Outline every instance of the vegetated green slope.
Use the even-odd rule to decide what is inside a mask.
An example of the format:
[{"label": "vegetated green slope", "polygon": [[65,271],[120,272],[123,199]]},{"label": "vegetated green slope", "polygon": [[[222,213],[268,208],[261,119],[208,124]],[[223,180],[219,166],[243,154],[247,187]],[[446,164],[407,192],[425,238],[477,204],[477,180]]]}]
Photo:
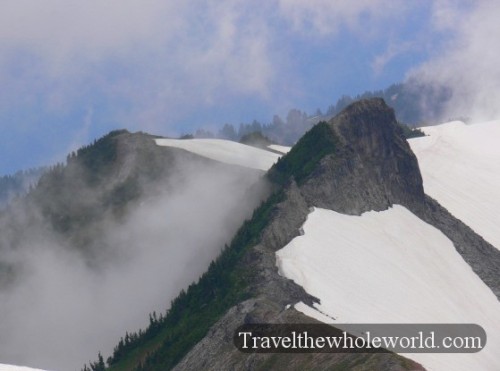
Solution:
[{"label": "vegetated green slope", "polygon": [[319,161],[325,156],[334,152],[338,145],[338,139],[327,123],[323,121],[317,124],[307,132],[304,135],[292,148],[286,156],[281,157],[275,165],[268,171],[268,177],[274,182],[283,186],[292,176],[299,185],[308,176],[309,176]]},{"label": "vegetated green slope", "polygon": [[[81,148],[67,157],[67,164],[58,164],[43,174],[37,185],[28,196],[27,201],[37,206],[45,218],[50,221],[55,231],[68,235],[80,230],[100,219],[111,205],[124,204],[138,196],[129,191],[126,195],[122,189],[125,184],[116,184],[116,189],[109,186],[117,158],[117,147],[118,137],[122,135],[130,135],[126,130],[116,130],[97,140],[92,144]],[[120,202],[115,199],[122,195]]]},{"label": "vegetated green slope", "polygon": [[87,181],[91,183],[99,181],[99,179],[105,176],[110,170],[117,158],[117,145],[115,138],[123,134],[129,134],[128,130],[115,130],[95,141],[90,145],[82,147],[68,157],[68,163],[76,159],[83,167],[86,171],[84,175],[88,177]]}]

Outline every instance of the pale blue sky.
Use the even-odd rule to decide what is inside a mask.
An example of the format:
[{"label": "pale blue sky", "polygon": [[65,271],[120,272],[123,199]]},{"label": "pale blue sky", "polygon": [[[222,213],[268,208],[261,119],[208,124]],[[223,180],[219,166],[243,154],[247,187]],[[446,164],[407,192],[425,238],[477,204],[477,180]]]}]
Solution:
[{"label": "pale blue sky", "polygon": [[[63,161],[67,153],[118,127],[164,135],[176,135],[191,132],[200,127],[215,129],[227,122],[236,125],[256,119],[264,123],[270,122],[274,113],[284,117],[289,109],[296,107],[312,114],[317,108],[324,110],[344,94],[354,95],[369,90],[382,89],[411,75],[426,81],[450,84],[457,93],[457,102],[475,102],[472,108],[476,109],[486,93],[496,91],[499,80],[495,35],[499,34],[498,23],[499,7],[495,1],[466,1],[338,0],[212,1],[120,0],[99,1],[47,0],[11,0],[0,4],[0,175],[20,169]],[[494,106],[497,101],[495,96],[483,112]]]}]

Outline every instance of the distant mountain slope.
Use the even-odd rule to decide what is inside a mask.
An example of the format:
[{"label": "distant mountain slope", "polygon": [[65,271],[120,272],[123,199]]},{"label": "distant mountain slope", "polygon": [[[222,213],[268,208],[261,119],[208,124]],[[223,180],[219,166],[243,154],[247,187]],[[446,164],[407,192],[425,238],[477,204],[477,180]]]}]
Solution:
[{"label": "distant mountain slope", "polygon": [[453,215],[461,220],[498,249],[500,248],[500,121],[466,125],[461,122],[453,122],[423,129],[428,136],[409,140],[409,142],[418,159],[423,178],[425,191],[450,211]]}]

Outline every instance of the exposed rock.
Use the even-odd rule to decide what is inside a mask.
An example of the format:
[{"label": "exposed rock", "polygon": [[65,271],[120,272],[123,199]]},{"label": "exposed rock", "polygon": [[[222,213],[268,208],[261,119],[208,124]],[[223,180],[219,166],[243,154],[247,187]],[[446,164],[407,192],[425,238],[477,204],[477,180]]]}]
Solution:
[{"label": "exposed rock", "polygon": [[305,217],[309,212],[309,207],[298,187],[294,180],[292,181],[285,191],[286,202],[281,203],[275,208],[272,219],[272,223],[269,224],[262,235],[262,242],[264,245],[279,249],[299,234],[299,229],[305,221]]},{"label": "exposed rock", "polygon": [[340,144],[336,152],[322,159],[318,167],[303,185],[301,191],[309,205],[331,209],[341,213],[358,215],[369,210],[383,211],[393,204],[407,205],[412,202],[424,201],[424,193],[417,160],[403,136],[392,109],[387,106],[382,99],[377,98],[356,103],[348,107],[340,114],[327,123],[340,139]]},{"label": "exposed rock", "polygon": [[500,251],[486,241],[469,227],[450,213],[436,201],[427,195],[425,203],[421,204],[414,203],[408,208],[421,219],[437,228],[452,241],[456,249],[473,270],[493,292],[500,301]]}]

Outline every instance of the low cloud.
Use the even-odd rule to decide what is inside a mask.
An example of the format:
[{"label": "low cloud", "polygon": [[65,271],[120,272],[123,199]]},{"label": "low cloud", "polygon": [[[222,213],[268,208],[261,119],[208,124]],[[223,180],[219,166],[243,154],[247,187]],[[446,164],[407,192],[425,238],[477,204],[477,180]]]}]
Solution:
[{"label": "low cloud", "polygon": [[[148,314],[152,312],[163,313],[181,289],[185,289],[205,271],[244,220],[258,204],[262,192],[248,192],[249,187],[257,182],[261,173],[256,171],[235,171],[235,167],[201,166],[182,161],[165,182],[148,185],[150,191],[120,223],[110,217],[100,223],[103,233],[93,235],[91,257],[77,250],[59,235],[48,230],[39,210],[24,213],[19,209],[2,218],[0,228],[2,232],[0,273],[6,264],[15,268],[14,280],[10,274],[0,274],[0,312],[0,358],[4,363],[21,364],[53,370],[79,369],[90,360],[96,360],[98,350],[108,357],[125,331],[135,331],[148,325]],[[34,215],[38,222],[26,215]]]}]

